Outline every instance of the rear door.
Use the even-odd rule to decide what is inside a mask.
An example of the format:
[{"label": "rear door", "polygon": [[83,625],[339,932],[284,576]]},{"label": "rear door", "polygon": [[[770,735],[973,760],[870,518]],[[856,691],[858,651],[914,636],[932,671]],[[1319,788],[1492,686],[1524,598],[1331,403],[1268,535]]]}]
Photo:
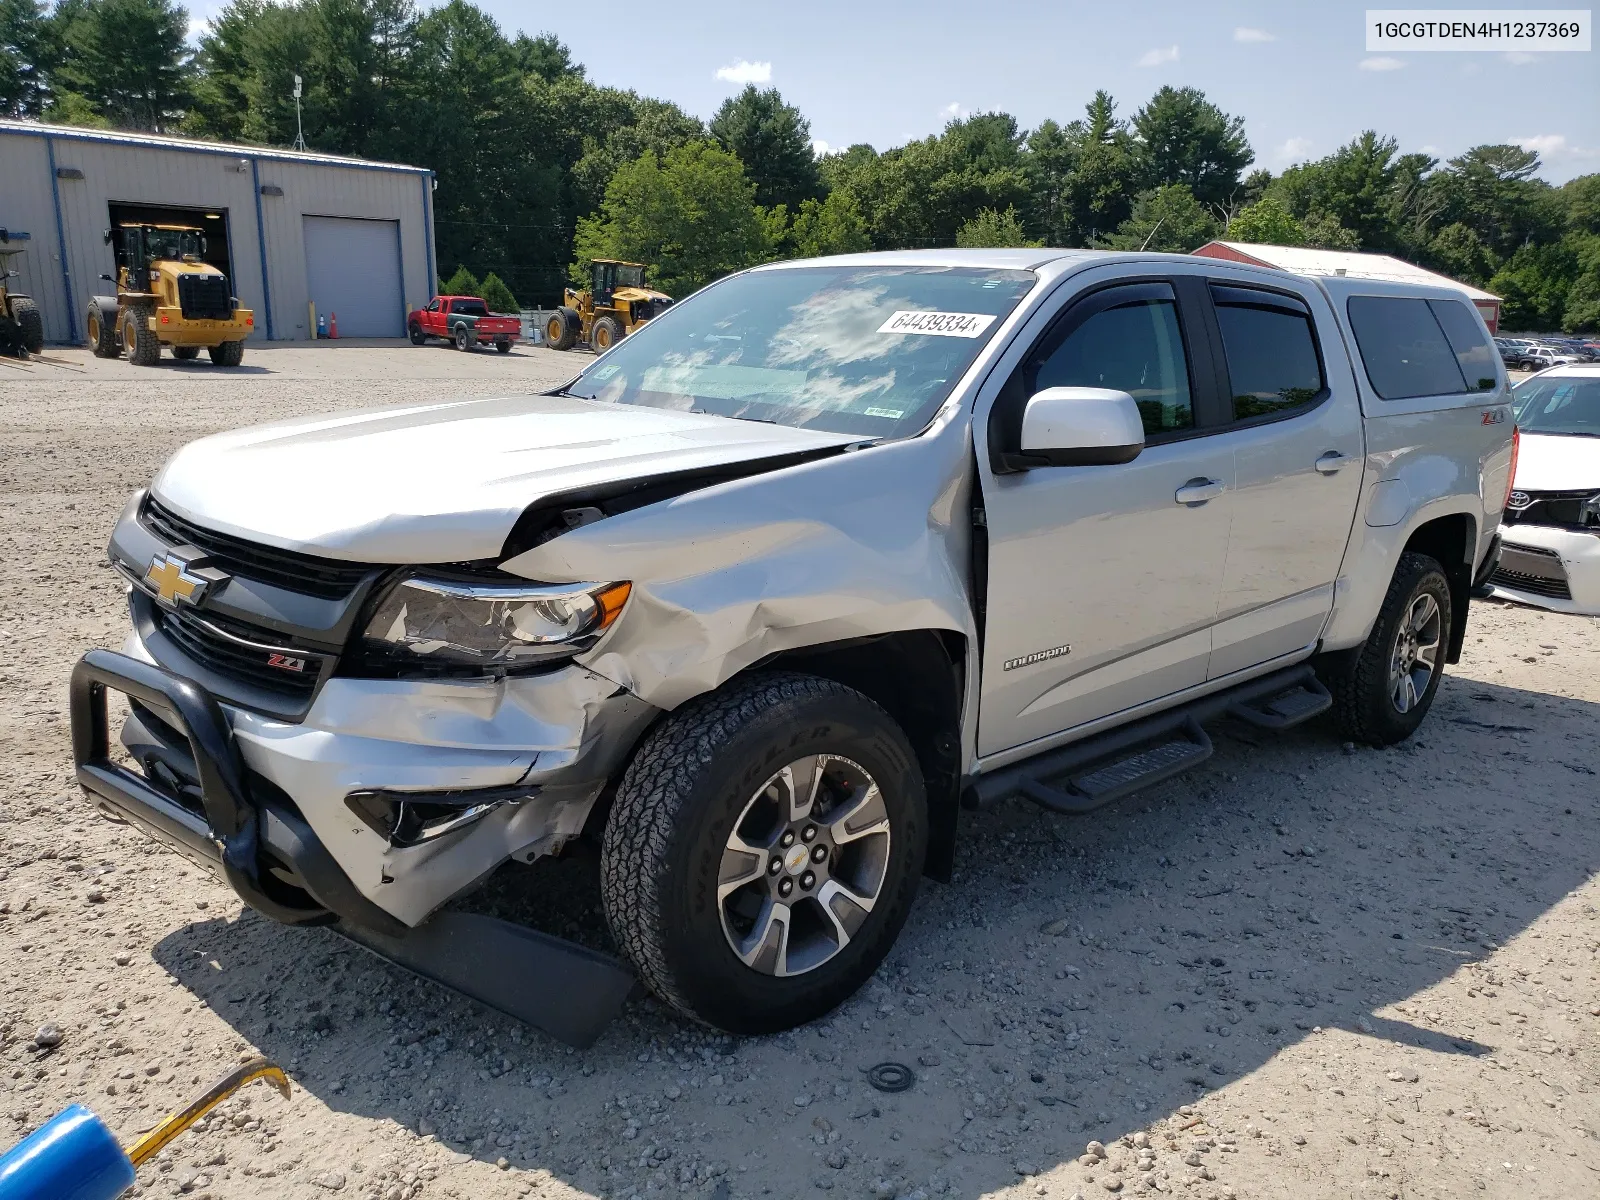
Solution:
[{"label": "rear door", "polygon": [[[992,755],[1204,682],[1234,507],[1232,449],[1205,427],[1218,399],[1211,341],[1194,301],[1200,280],[1166,273],[1129,280],[1126,266],[1086,273],[1089,283],[1068,300],[1008,377],[983,419],[979,461],[988,545],[979,753]],[[1113,388],[1133,394],[1144,419],[1147,446],[1133,462],[1117,465],[1036,468],[1008,473],[995,454],[1014,451],[1025,399],[1045,387],[1074,385]]]},{"label": "rear door", "polygon": [[[1262,285],[1252,280],[1213,279],[1206,289],[1227,383],[1230,424],[1226,439],[1234,449],[1236,482],[1230,538],[1208,678],[1215,679],[1306,648],[1317,640],[1332,609],[1335,586],[1358,506],[1364,459],[1363,429],[1357,388],[1326,301],[1312,284]],[[1330,344],[1323,346],[1317,316]]]}]

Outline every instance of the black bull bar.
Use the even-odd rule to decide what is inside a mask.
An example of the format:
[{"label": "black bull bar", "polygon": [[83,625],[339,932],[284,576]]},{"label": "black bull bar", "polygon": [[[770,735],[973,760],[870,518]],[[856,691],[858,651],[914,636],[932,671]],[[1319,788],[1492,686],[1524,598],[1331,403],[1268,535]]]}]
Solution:
[{"label": "black bull bar", "polygon": [[[207,690],[158,666],[101,648],[87,652],[72,671],[69,705],[77,782],[100,804],[220,876],[250,908],[278,922],[294,925],[324,925],[386,960],[584,1049],[591,1045],[611,1021],[634,986],[633,975],[615,958],[511,922],[472,913],[441,910],[415,929],[406,926],[362,894],[293,806],[255,787],[221,706]],[[107,691],[121,692],[154,714],[187,743],[199,789],[199,811],[153,779],[111,759]],[[302,886],[292,887],[263,868],[268,860],[285,868]]]}]

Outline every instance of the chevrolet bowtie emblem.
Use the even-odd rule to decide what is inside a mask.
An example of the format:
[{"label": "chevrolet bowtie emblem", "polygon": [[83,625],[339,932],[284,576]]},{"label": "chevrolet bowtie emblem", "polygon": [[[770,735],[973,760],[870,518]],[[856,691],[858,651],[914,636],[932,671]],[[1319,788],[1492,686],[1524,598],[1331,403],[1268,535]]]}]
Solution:
[{"label": "chevrolet bowtie emblem", "polygon": [[158,599],[170,606],[175,606],[179,601],[197,605],[212,581],[189,572],[189,563],[172,555],[164,553],[156,556],[151,562],[144,577],[146,583],[153,586]]}]

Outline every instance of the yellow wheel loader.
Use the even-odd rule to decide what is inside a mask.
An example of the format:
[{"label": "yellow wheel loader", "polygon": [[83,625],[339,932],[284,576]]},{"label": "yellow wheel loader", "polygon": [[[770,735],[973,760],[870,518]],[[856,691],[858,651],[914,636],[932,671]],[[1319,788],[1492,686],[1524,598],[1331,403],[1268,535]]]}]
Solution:
[{"label": "yellow wheel loader", "polygon": [[644,286],[644,264],[598,259],[592,262],[591,287],[585,290],[566,289],[564,305],[551,314],[546,323],[545,341],[553,349],[567,350],[584,341],[598,355],[674,303],[672,297]]},{"label": "yellow wheel loader", "polygon": [[126,223],[106,232],[105,241],[116,246],[117,276],[100,276],[116,285],[116,295],[91,297],[86,315],[86,335],[95,356],[112,358],[124,353],[135,365],[156,365],[163,346],[170,347],[176,359],[194,359],[204,347],[214,365],[237,366],[243,361],[243,342],[253,331],[253,311],[240,307],[225,274],[202,259],[207,245],[201,229],[186,226]]},{"label": "yellow wheel loader", "polygon": [[23,358],[40,353],[44,345],[44,330],[41,314],[35,302],[28,296],[12,290],[8,281],[19,273],[9,269],[10,258],[24,251],[22,243],[28,235],[20,232],[14,239],[6,229],[0,228],[0,354]]}]

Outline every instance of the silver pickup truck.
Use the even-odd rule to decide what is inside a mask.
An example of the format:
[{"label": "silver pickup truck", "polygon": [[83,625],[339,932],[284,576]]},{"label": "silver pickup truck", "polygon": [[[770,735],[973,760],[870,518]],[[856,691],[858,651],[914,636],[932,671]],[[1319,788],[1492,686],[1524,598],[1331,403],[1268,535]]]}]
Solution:
[{"label": "silver pickup truck", "polygon": [[[1058,250],[944,251],[861,255],[760,267],[703,289],[545,395],[458,401],[291,421],[206,438],[182,449],[123,513],[108,552],[127,581],[132,630],[120,653],[92,650],[75,669],[71,711],[79,782],[99,801],[218,871],[250,906],[284,923],[327,924],[384,956],[582,1045],[594,1037],[639,978],[670,1006],[711,1025],[743,1034],[788,1028],[832,1009],[871,976],[907,918],[921,876],[949,877],[963,809],[1017,795],[1061,814],[1085,813],[1205,760],[1217,718],[1278,730],[1326,713],[1345,738],[1383,746],[1413,733],[1462,646],[1470,595],[1492,574],[1516,446],[1505,371],[1475,308],[1458,292],[1339,277],[1314,279],[1203,258]],[[506,864],[558,853],[580,839],[598,847],[601,901],[622,960],[451,904]],[[110,744],[107,692],[130,698],[118,750]]]}]

